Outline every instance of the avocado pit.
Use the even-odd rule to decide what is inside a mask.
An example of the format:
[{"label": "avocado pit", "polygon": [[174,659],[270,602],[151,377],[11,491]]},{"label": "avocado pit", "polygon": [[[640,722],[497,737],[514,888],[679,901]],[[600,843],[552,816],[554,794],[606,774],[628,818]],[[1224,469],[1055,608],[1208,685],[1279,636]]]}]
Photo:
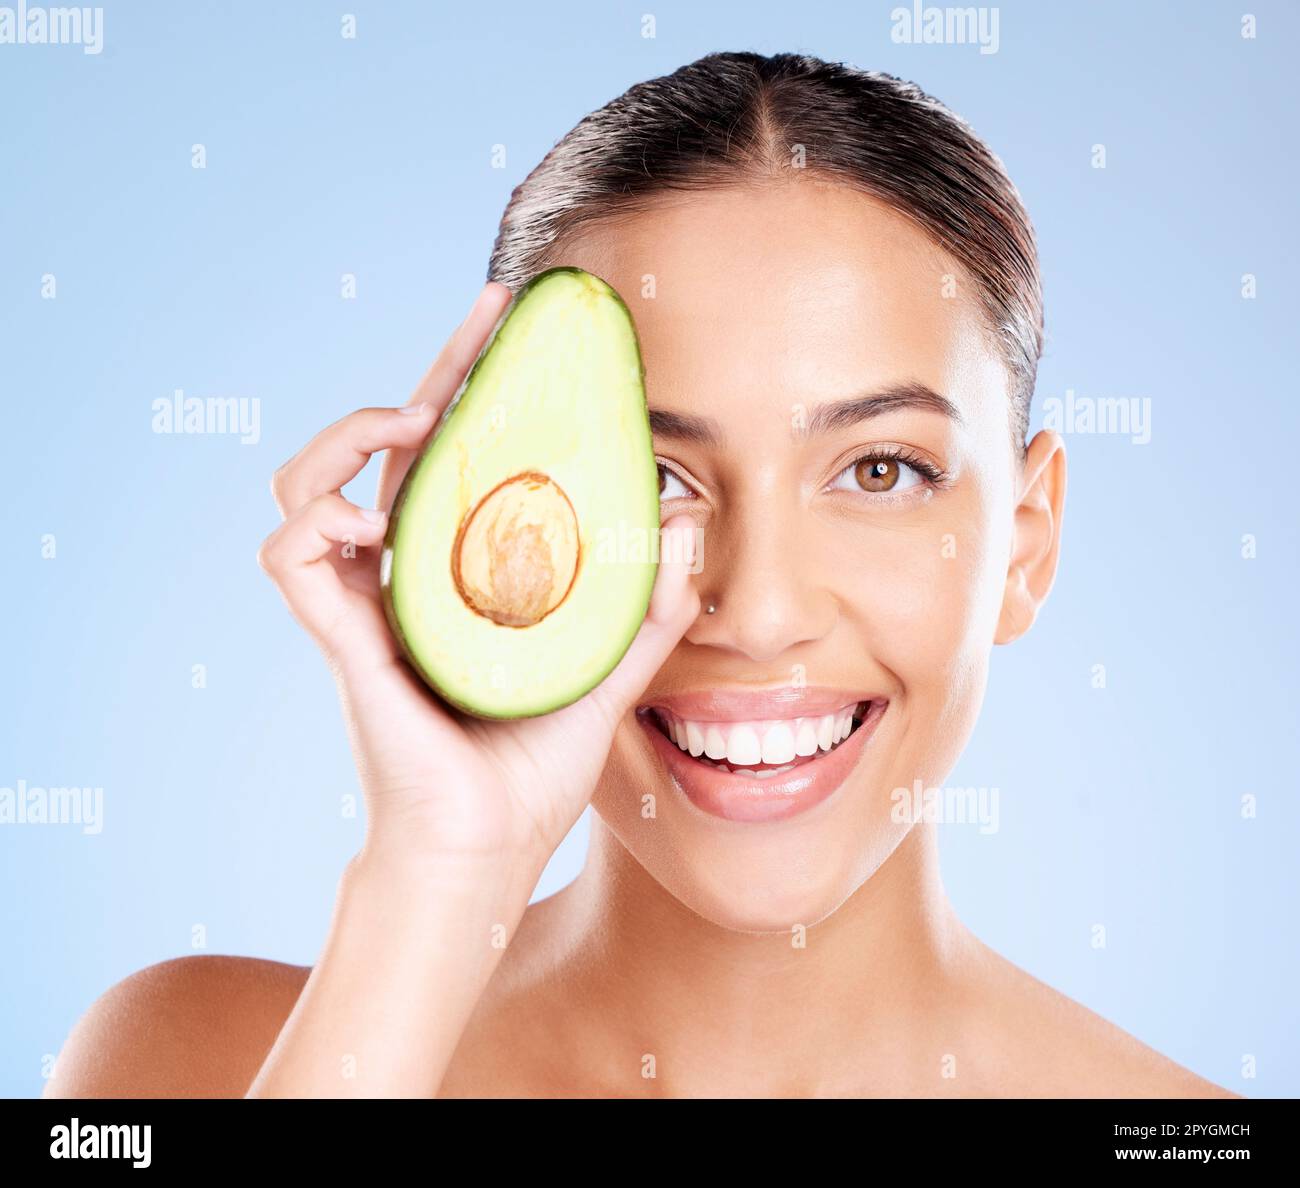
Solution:
[{"label": "avocado pit", "polygon": [[452,577],[459,595],[471,610],[503,626],[530,627],[543,619],[565,601],[577,573],[580,550],[577,517],[566,494],[548,475],[530,470],[503,481],[480,500],[463,520],[452,549]]}]

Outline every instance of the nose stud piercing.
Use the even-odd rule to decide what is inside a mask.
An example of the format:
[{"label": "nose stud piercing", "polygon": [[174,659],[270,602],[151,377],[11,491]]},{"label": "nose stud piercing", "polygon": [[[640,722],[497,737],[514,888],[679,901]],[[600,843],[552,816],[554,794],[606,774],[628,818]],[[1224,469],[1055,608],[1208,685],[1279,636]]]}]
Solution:
[{"label": "nose stud piercing", "polygon": [[710,615],[714,614],[716,611],[716,606],[711,603],[706,606],[706,613]]}]

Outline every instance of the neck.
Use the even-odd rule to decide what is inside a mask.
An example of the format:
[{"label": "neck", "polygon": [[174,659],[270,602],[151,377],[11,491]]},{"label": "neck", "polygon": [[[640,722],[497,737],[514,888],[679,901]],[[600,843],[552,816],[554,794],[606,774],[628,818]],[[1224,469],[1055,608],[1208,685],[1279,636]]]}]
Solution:
[{"label": "neck", "polygon": [[804,1095],[839,1091],[897,1077],[899,1069],[929,1058],[921,1049],[938,1013],[950,1002],[967,932],[952,910],[941,883],[934,825],[915,825],[875,873],[832,914],[804,932],[742,933],[719,927],[690,910],[651,877],[595,813],[587,865],[563,896],[571,945],[566,962],[566,992],[573,1003],[600,1003],[600,1011],[584,1015],[585,1050],[601,1067],[591,1071],[618,1089],[674,1096]]}]

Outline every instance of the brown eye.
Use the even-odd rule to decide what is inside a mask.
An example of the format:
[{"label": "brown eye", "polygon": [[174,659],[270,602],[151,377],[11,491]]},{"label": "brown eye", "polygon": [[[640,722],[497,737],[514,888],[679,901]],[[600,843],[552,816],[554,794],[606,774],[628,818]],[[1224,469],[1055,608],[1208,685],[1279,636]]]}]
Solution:
[{"label": "brown eye", "polygon": [[662,499],[666,486],[666,469],[661,463],[658,467],[658,483],[660,496]]},{"label": "brown eye", "polygon": [[855,468],[855,478],[861,489],[871,492],[885,492],[890,490],[897,484],[900,473],[899,461],[891,458],[865,458],[858,462]]},{"label": "brown eye", "polygon": [[[894,498],[915,489],[942,485],[946,478],[942,471],[928,463],[878,452],[860,457],[854,462],[850,462],[836,477],[830,489],[848,491],[858,495],[889,495]],[[890,501],[866,501],[883,506]]]}]

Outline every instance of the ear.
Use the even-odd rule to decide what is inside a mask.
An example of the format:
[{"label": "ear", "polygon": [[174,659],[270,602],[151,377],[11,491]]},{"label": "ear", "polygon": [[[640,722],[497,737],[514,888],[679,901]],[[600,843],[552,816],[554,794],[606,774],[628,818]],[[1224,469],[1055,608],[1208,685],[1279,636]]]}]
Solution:
[{"label": "ear", "polygon": [[1057,567],[1066,483],[1066,463],[1064,442],[1057,433],[1045,430],[1038,433],[1030,443],[1022,466],[1018,499],[1014,514],[1013,539],[1003,600],[995,637],[997,644],[1011,643],[1029,630],[1053,583]]}]

